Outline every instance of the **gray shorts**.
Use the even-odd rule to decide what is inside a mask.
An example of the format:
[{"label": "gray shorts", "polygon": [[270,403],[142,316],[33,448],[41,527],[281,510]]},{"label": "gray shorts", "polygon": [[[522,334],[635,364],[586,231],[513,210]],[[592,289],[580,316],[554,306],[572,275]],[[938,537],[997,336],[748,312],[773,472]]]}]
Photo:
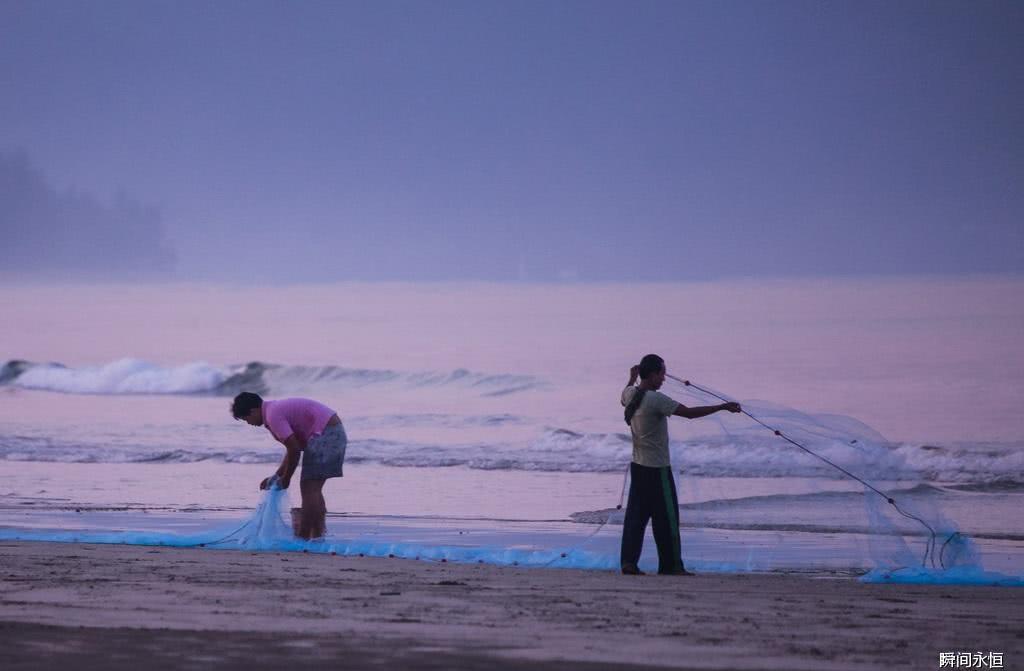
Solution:
[{"label": "gray shorts", "polygon": [[302,468],[300,481],[311,480],[322,480],[330,478],[343,476],[343,463],[347,445],[347,436],[342,424],[327,427],[321,434],[314,436],[308,441],[302,457]]}]

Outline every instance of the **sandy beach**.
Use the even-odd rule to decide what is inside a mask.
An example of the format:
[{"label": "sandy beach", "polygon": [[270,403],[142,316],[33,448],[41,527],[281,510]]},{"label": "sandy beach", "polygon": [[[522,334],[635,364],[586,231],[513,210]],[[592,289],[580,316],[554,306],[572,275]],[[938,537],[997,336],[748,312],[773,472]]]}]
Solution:
[{"label": "sandy beach", "polygon": [[812,578],[788,575],[701,575],[691,578],[649,576],[629,577],[602,571],[524,569],[392,559],[106,545],[7,542],[0,545],[0,637],[6,669],[53,668],[102,669],[135,668],[142,659],[151,668],[268,668],[297,663],[316,668],[628,668],[661,667],[701,669],[937,669],[940,651],[1001,651],[1005,668],[1018,668],[1024,649],[1024,613],[1017,588],[868,585],[846,578]]}]

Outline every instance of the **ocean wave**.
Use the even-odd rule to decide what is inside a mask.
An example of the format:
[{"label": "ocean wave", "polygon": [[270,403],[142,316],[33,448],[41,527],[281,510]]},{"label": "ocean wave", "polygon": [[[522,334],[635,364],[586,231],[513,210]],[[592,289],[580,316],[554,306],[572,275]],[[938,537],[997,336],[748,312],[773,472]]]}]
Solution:
[{"label": "ocean wave", "polygon": [[[946,534],[966,528],[972,537],[1017,542],[1024,540],[1015,516],[1010,512],[1019,508],[1021,495],[1001,493],[985,498],[983,512],[972,495],[947,487],[924,484],[887,483],[884,487],[885,498],[867,489],[840,491],[813,491],[796,494],[780,492],[748,496],[730,496],[695,502],[685,502],[679,505],[679,521],[684,528],[829,534],[851,533],[855,534],[928,537],[931,533]],[[587,510],[571,514],[569,519],[582,524],[622,524],[624,513],[622,509],[607,508],[596,510]],[[900,510],[915,515],[909,518],[890,507],[887,501],[890,497],[898,503]],[[927,519],[929,527],[919,523],[917,518]]]},{"label": "ocean wave", "polygon": [[0,369],[0,385],[73,394],[126,395],[139,394],[187,394],[231,396],[243,391],[277,395],[302,394],[315,391],[346,390],[382,385],[403,389],[454,387],[485,397],[503,396],[543,388],[546,382],[534,377],[525,375],[482,373],[461,369],[445,372],[408,372],[335,366],[295,366],[258,362],[228,366],[217,366],[201,361],[175,366],[162,366],[138,359],[125,358],[97,366],[71,367],[58,363],[35,363],[22,360],[8,360]]},{"label": "ocean wave", "polygon": [[175,449],[140,449],[129,446],[121,447],[76,444],[72,445],[48,444],[45,449],[32,449],[25,445],[15,446],[0,441],[0,461],[17,462],[86,463],[127,463],[150,464],[173,463],[194,463],[204,461],[245,464],[275,464],[281,461],[281,453],[277,451],[259,452],[254,451],[236,452]]},{"label": "ocean wave", "polygon": [[197,362],[175,367],[163,367],[140,360],[125,358],[99,366],[72,368],[59,363],[35,364],[23,361],[8,361],[0,371],[0,383],[27,389],[53,391],[74,394],[185,394],[213,390],[225,381],[226,375],[224,371],[203,362]]},{"label": "ocean wave", "polygon": [[1024,481],[1005,476],[997,476],[995,479],[984,482],[975,482],[964,484],[949,485],[949,488],[957,491],[987,493],[1011,493],[1024,491]]},{"label": "ocean wave", "polygon": [[435,413],[417,413],[415,414],[398,414],[367,416],[346,416],[345,421],[346,425],[358,426],[360,430],[365,431],[375,429],[418,428],[423,427],[438,428],[498,427],[524,424],[526,420],[522,417],[509,414],[477,415],[462,415]]},{"label": "ocean wave", "polygon": [[[929,534],[924,530],[911,528],[889,529],[863,524],[826,523],[813,524],[809,523],[802,523],[744,521],[726,522],[703,518],[686,512],[686,506],[680,506],[680,513],[687,516],[679,521],[682,528],[697,530],[709,529],[733,531],[792,532],[830,535],[843,534],[878,535],[900,537],[916,536],[925,537]],[[570,514],[570,519],[578,524],[596,525],[603,524],[622,525],[624,517],[622,510],[606,509],[605,510],[585,511]],[[1017,533],[1010,533],[995,531],[971,531],[971,538],[1018,542],[1024,541],[1024,535]]]},{"label": "ocean wave", "polygon": [[[632,456],[631,437],[622,433],[590,433],[547,427],[530,440],[452,443],[373,438],[376,429],[398,426],[459,428],[521,423],[521,418],[510,416],[401,415],[372,421],[356,418],[349,425],[351,439],[347,461],[405,467],[464,467],[482,470],[617,473],[624,472]],[[930,446],[906,444],[851,447],[841,444],[816,446],[827,459],[869,482],[888,481],[932,482],[963,492],[1016,492],[1024,488],[1024,449],[1018,445],[983,445],[972,451],[962,446],[953,449],[955,460]],[[265,451],[231,447],[221,435],[214,446],[202,447],[201,431],[197,430],[196,439],[180,439],[189,432],[182,429],[173,440],[167,431],[151,438],[140,434],[102,439],[79,436],[71,443],[61,436],[0,435],[0,461],[135,462],[165,463],[213,460],[234,463],[270,463],[280,459],[279,446],[267,441]],[[841,479],[847,477],[837,469],[769,435],[758,439],[734,436],[671,443],[672,463],[685,477],[726,478],[802,478]]]}]

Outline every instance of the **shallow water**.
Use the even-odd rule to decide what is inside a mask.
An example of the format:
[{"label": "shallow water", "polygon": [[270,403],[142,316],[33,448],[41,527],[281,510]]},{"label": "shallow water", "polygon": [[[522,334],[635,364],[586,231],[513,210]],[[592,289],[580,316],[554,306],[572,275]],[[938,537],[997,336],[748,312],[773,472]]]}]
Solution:
[{"label": "shallow water", "polygon": [[[620,499],[630,447],[617,398],[629,365],[647,350],[662,353],[675,374],[705,383],[797,434],[814,418],[836,434],[806,435],[823,455],[879,486],[944,530],[959,530],[972,536],[984,567],[1024,575],[1020,511],[1024,493],[1024,369],[1024,280],[1011,278],[712,283],[675,285],[331,285],[262,289],[190,286],[0,288],[0,336],[7,358],[28,360],[0,372],[0,525],[6,534],[79,528],[84,513],[99,535],[119,526],[157,535],[189,520],[242,519],[256,507],[254,485],[274,468],[282,453],[266,432],[231,420],[226,406],[237,389],[258,388],[268,396],[311,395],[339,409],[351,439],[346,478],[328,484],[329,507],[346,515],[342,541],[360,546],[369,526],[387,520],[388,540],[425,553],[429,547],[462,547],[445,531],[469,519],[488,529],[489,558],[513,547],[536,553],[563,551],[591,533]],[[687,561],[701,567],[859,571],[881,566],[885,557],[919,555],[920,527],[872,508],[873,493],[741,417],[671,423]],[[615,566],[619,530],[612,523],[588,542],[593,566]],[[284,328],[276,315],[303,314],[302,329]],[[715,402],[666,388],[689,405]],[[871,537],[900,539],[905,547],[887,549]]]},{"label": "shallow water", "polygon": [[[477,562],[534,567],[617,570],[621,526],[613,522],[603,526],[574,524],[562,521],[547,521],[356,515],[330,515],[326,538],[310,542],[294,539],[278,506],[263,501],[253,513],[239,518],[236,513],[88,510],[80,512],[44,510],[17,511],[17,526],[6,526],[13,519],[7,511],[0,519],[0,539],[63,542],[119,543],[231,549],[335,553],[344,555],[391,556],[428,561]],[[950,571],[926,570],[916,566],[876,568],[866,549],[869,540],[864,534],[712,529],[683,526],[682,540],[687,568],[703,572],[783,571],[822,576],[867,574],[866,579],[883,582],[999,584],[1024,584],[1019,577],[1021,541],[989,540],[983,549],[985,569],[964,566]],[[653,543],[647,543],[639,566],[647,571],[657,571],[657,557]],[[918,550],[924,547],[923,537],[913,544]]]}]

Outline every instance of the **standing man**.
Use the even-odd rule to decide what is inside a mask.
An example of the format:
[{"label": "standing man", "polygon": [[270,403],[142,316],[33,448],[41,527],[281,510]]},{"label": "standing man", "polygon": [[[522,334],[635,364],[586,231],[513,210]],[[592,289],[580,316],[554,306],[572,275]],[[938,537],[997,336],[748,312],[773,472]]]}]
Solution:
[{"label": "standing man", "polygon": [[231,408],[233,417],[255,426],[266,426],[274,438],[284,445],[286,451],[281,464],[275,473],[260,483],[260,490],[275,486],[281,489],[287,489],[301,458],[302,468],[300,480],[301,502],[301,519],[297,535],[307,540],[322,537],[325,531],[326,504],[322,494],[322,488],[327,478],[342,477],[343,462],[347,445],[347,437],[340,419],[334,410],[312,399],[290,398],[272,401],[263,399],[255,393],[244,392],[236,395]]},{"label": "standing man", "polygon": [[[651,519],[659,557],[659,574],[676,575],[693,575],[684,568],[681,556],[677,496],[670,462],[669,441],[667,418],[672,415],[695,419],[725,410],[735,413],[742,411],[738,403],[688,408],[658,391],[664,382],[667,372],[664,360],[658,354],[645,355],[639,365],[631,367],[629,382],[621,394],[621,402],[625,409],[625,420],[632,430],[633,454],[630,466],[630,487],[621,546],[621,572],[628,575],[643,575],[638,566],[647,524]],[[634,386],[639,375],[640,385]]]}]

